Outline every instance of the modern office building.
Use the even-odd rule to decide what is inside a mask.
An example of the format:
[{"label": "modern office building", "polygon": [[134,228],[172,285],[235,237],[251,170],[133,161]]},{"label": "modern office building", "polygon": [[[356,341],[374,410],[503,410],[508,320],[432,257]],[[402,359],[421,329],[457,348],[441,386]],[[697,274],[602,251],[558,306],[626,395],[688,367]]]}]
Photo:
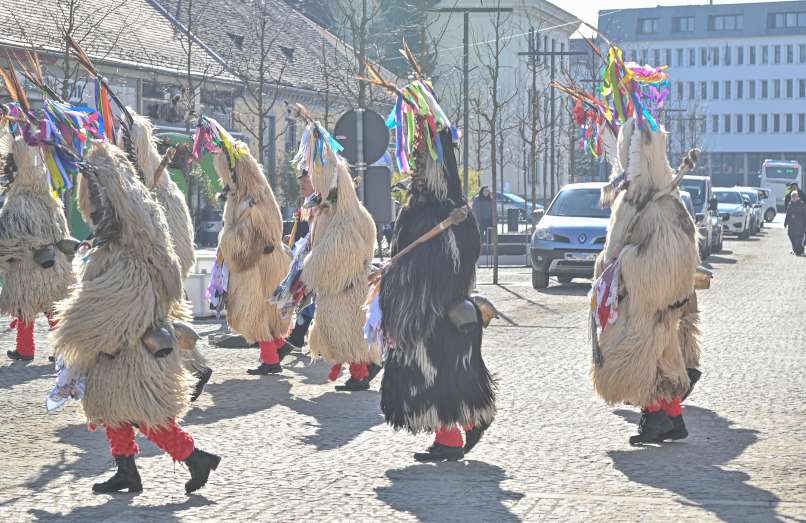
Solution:
[{"label": "modern office building", "polygon": [[765,158],[796,160],[806,167],[806,0],[762,3],[680,6],[600,11],[598,26],[602,34],[622,47],[630,60],[653,65],[668,65],[671,73],[671,91],[666,113],[660,116],[673,135],[670,150],[672,162],[690,147],[700,146],[705,153],[701,166],[702,171],[711,175],[717,185],[755,183],[761,165]]}]

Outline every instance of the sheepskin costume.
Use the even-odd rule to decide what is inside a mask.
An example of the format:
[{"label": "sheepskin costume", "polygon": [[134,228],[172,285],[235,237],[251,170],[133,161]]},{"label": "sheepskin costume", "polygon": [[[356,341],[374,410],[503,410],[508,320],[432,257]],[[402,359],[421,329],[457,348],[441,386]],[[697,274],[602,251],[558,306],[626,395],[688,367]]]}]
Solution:
[{"label": "sheepskin costume", "polygon": [[309,344],[312,355],[322,357],[340,368],[342,363],[350,363],[351,379],[347,384],[362,388],[369,386],[369,363],[379,364],[380,356],[377,350],[368,351],[362,328],[366,314],[362,309],[368,290],[367,276],[374,252],[376,229],[372,217],[359,200],[346,163],[329,145],[325,145],[324,163],[310,162],[306,165],[313,187],[323,200],[316,209],[310,234],[311,250],[305,259],[301,279],[307,289],[316,294],[316,308]]},{"label": "sheepskin costume", "polygon": [[694,274],[699,260],[695,224],[679,198],[679,191],[672,187],[675,174],[666,158],[667,133],[661,128],[653,131],[646,125],[640,130],[634,120],[628,120],[620,131],[618,139],[618,157],[626,175],[625,188],[615,197],[605,247],[597,260],[595,274],[597,278],[613,263],[619,263],[618,316],[614,323],[606,325],[594,341],[598,347],[591,373],[594,389],[608,404],[626,403],[643,407],[645,414],[638,435],[630,439],[634,443],[671,439],[683,432],[680,401],[689,389],[690,381],[686,368],[698,359]]},{"label": "sheepskin costume", "polygon": [[[156,174],[162,159],[157,149],[153,133],[154,127],[150,119],[135,112],[131,107],[127,109],[132,118],[131,124],[124,123],[123,130],[120,134],[124,149],[137,170],[138,175],[160,205],[165,215],[170,239],[175,253],[179,259],[182,282],[186,279],[195,261],[195,251],[193,227],[189,210],[184,195],[168,173],[164,172],[157,178]],[[212,373],[198,349],[182,353],[186,356],[185,366],[200,380],[194,392],[194,397],[198,396]],[[193,318],[184,296],[171,307],[171,315],[174,320],[189,321]]]},{"label": "sheepskin costume", "polygon": [[219,237],[219,253],[229,272],[226,308],[229,325],[250,343],[259,341],[261,353],[261,369],[272,366],[272,372],[279,372],[278,349],[283,346],[289,320],[283,318],[277,307],[267,301],[288,271],[291,260],[290,250],[282,241],[282,219],[277,201],[260,166],[242,142],[234,142],[237,158],[230,159],[228,151],[216,156],[215,166],[228,195],[224,210],[224,225]]},{"label": "sheepskin costume", "polygon": [[216,461],[196,449],[192,437],[177,426],[176,421],[187,411],[189,392],[182,361],[181,347],[188,348],[171,323],[170,308],[182,295],[181,268],[172,248],[165,217],[159,204],[138,178],[132,165],[120,149],[107,143],[93,144],[79,178],[78,197],[80,213],[93,230],[94,244],[82,280],[72,291],[68,299],[56,306],[61,326],[52,335],[52,341],[67,367],[86,377],[86,391],[81,403],[90,423],[104,426],[119,471],[110,481],[93,486],[96,492],[112,492],[126,488],[133,492],[142,488],[133,460],[138,450],[134,438],[133,425],[176,460],[187,462],[193,476],[199,461]]},{"label": "sheepskin costume", "polygon": [[[16,318],[17,336],[16,351],[8,351],[9,358],[28,360],[33,358],[35,350],[33,330],[35,317],[40,313],[50,314],[53,303],[66,297],[70,286],[76,281],[72,267],[73,251],[64,252],[56,247],[59,241],[69,238],[69,230],[61,202],[54,197],[49,187],[48,176],[38,149],[27,145],[21,137],[13,138],[4,127],[0,132],[0,172],[7,183],[5,204],[0,211],[0,241],[12,244],[25,253],[18,257],[7,257],[0,278],[4,282],[0,295],[0,312]],[[50,251],[50,262],[46,262],[47,268],[35,261],[36,251]]]},{"label": "sheepskin costume", "polygon": [[[393,344],[387,349],[381,389],[381,406],[387,422],[396,429],[403,428],[414,434],[422,432],[436,432],[435,444],[424,454],[415,454],[415,459],[423,461],[460,458],[475,445],[496,416],[495,384],[482,358],[482,317],[477,304],[467,299],[474,286],[476,265],[480,252],[480,239],[476,222],[471,212],[467,218],[390,264],[383,273],[380,292],[383,334]],[[395,223],[391,252],[392,257],[445,219],[456,209],[467,205],[462,194],[451,132],[447,127],[437,135],[444,158],[442,165],[432,158],[426,149],[418,152],[407,205],[403,207]],[[450,314],[458,307],[468,306],[471,322],[460,328]],[[466,430],[467,442],[464,448],[460,427]]]}]

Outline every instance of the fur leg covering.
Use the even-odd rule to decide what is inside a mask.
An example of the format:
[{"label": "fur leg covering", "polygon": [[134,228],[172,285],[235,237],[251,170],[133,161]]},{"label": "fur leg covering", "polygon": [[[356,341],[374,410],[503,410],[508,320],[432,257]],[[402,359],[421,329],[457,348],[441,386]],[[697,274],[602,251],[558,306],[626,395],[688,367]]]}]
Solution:
[{"label": "fur leg covering", "polygon": [[140,425],[140,431],[150,440],[161,449],[168,453],[175,461],[183,461],[189,457],[193,452],[195,448],[194,440],[191,435],[180,428],[172,418],[166,426],[158,429],[152,429],[144,425]]},{"label": "fur leg covering", "polygon": [[436,431],[434,443],[436,445],[442,445],[450,447],[463,447],[464,443],[462,434],[460,429],[454,425],[455,426],[442,427]]},{"label": "fur leg covering", "polygon": [[106,427],[106,433],[109,443],[112,455],[115,457],[124,457],[133,456],[139,453],[139,448],[135,441],[135,433],[131,424],[123,424],[113,427]]},{"label": "fur leg covering", "polygon": [[34,322],[27,323],[21,318],[17,318],[16,349],[21,356],[29,357],[33,357],[35,353],[34,328]]}]

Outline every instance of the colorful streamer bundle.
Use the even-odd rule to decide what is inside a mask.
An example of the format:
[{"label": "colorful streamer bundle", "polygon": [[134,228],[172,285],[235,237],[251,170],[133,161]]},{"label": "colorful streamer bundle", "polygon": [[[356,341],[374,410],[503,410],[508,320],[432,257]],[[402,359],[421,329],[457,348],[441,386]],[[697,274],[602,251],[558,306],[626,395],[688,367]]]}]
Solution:
[{"label": "colorful streamer bundle", "polygon": [[437,134],[444,129],[450,129],[455,141],[460,140],[460,133],[451,123],[435,98],[431,84],[426,79],[418,79],[403,87],[398,93],[396,103],[386,122],[388,127],[395,130],[396,142],[396,159],[398,167],[401,173],[411,174],[415,168],[415,157],[417,149],[421,147],[426,147],[431,157],[442,164],[443,154],[441,143]]},{"label": "colorful streamer bundle", "polygon": [[95,101],[97,110],[101,117],[99,127],[101,135],[106,137],[112,143],[117,143],[115,137],[115,127],[114,116],[111,107],[110,93],[108,87],[100,78],[96,78],[95,83]]},{"label": "colorful streamer bundle", "polygon": [[344,147],[322,126],[319,121],[310,121],[303,132],[298,150],[291,162],[297,169],[305,170],[312,172],[317,166],[321,167],[326,163],[325,146],[338,154],[343,151]]},{"label": "colorful streamer bundle", "polygon": [[227,155],[228,162],[230,169],[234,169],[237,160],[243,156],[247,152],[242,144],[239,144],[229,132],[214,119],[205,116],[201,116],[198,122],[197,129],[193,137],[193,146],[192,155],[198,162],[202,157],[205,151],[215,154],[219,154],[223,152]]}]

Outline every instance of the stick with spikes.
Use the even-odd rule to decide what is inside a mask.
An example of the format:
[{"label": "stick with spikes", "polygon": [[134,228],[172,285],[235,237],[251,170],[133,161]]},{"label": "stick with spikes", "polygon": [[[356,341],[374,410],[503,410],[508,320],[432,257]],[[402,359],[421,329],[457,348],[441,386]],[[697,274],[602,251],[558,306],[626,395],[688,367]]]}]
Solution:
[{"label": "stick with spikes", "polygon": [[7,71],[0,69],[0,74],[7,90],[12,99],[19,103],[26,115],[30,112],[30,105],[23,87],[19,80],[17,73],[10,56],[7,53],[7,58],[9,63]]},{"label": "stick with spikes", "polygon": [[27,53],[28,63],[28,68],[21,61],[17,60],[21,73],[27,80],[50,98],[62,103],[66,103],[61,96],[60,96],[46,84],[38,58],[36,54],[30,51]]},{"label": "stick with spikes", "polygon": [[422,68],[417,61],[415,55],[411,50],[404,38],[403,43],[403,47],[400,51],[403,56],[409,63],[414,73],[416,79],[420,80],[426,78]]}]

